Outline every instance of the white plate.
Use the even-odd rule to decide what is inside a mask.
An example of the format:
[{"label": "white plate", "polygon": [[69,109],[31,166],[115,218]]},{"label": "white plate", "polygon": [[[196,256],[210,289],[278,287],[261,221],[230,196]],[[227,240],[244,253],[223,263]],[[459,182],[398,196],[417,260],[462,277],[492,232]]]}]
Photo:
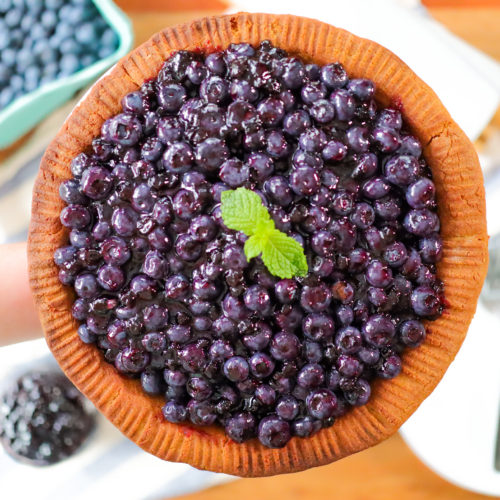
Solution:
[{"label": "white plate", "polygon": [[462,348],[439,385],[401,429],[401,433],[408,444],[421,460],[446,479],[464,488],[485,494],[500,496],[500,472],[494,468],[494,462],[500,406],[500,321],[480,304]]}]

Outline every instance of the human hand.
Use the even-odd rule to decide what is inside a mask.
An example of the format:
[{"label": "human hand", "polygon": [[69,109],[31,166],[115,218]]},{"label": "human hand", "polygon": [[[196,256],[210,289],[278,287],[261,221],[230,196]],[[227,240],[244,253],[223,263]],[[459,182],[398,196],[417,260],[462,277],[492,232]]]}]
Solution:
[{"label": "human hand", "polygon": [[0,245],[0,346],[37,338],[42,336],[42,330],[35,307],[29,284],[26,242],[12,244]]}]

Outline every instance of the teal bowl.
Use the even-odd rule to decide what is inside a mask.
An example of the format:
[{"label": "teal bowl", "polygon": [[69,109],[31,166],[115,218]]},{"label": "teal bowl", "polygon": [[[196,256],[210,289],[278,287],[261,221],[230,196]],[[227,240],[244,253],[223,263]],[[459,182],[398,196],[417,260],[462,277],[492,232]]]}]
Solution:
[{"label": "teal bowl", "polygon": [[128,53],[131,48],[133,40],[133,33],[131,23],[127,16],[110,0],[92,0],[105,20],[118,36],[119,42],[117,50],[110,55],[82,69],[67,77],[55,80],[40,87],[34,91],[20,97],[0,111],[0,149],[6,148],[27,132],[51,112],[69,99],[79,90],[92,82],[107,69]]}]

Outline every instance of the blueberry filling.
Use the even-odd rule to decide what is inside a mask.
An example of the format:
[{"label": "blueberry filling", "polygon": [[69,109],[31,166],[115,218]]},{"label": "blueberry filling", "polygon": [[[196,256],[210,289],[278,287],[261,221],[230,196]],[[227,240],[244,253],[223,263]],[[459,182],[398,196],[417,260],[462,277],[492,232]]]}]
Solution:
[{"label": "blueberry filling", "polygon": [[[374,100],[375,85],[367,79],[349,79],[341,64],[309,65],[264,41],[256,49],[247,44],[231,45],[226,51],[207,54],[180,51],[170,56],[156,77],[122,99],[123,112],[107,120],[91,148],[72,159],[72,178],[61,184],[60,195],[67,205],[61,212],[61,223],[69,230],[69,244],[57,250],[54,257],[62,284],[74,287],[73,315],[81,324],[77,332],[84,343],[93,343],[121,374],[139,379],[145,393],[165,395],[164,416],[169,422],[224,426],[228,436],[239,443],[256,436],[267,447],[283,447],[292,436],[307,437],[330,425],[352,407],[364,405],[370,399],[370,382],[375,378],[391,379],[400,373],[402,350],[422,344],[426,333],[422,321],[439,318],[444,304],[443,285],[435,273],[443,249],[433,183],[418,140],[410,134],[398,109],[379,109]],[[295,240],[303,247],[309,272],[303,277],[281,278],[270,273],[259,256],[248,260],[243,249],[248,236],[225,226],[221,209],[221,193],[243,187],[258,194],[278,230]]]}]

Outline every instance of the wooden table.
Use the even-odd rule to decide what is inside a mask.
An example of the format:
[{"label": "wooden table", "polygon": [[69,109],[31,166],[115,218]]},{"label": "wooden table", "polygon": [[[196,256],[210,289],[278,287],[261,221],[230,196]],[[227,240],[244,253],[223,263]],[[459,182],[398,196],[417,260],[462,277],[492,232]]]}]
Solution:
[{"label": "wooden table", "polygon": [[[270,499],[303,500],[466,500],[476,500],[488,498],[455,487],[432,472],[414,456],[400,436],[396,435],[378,446],[333,464],[299,473],[268,478],[242,479],[197,493],[181,497],[176,500],[266,500]],[[470,7],[471,1],[461,1],[470,6],[459,8],[449,7],[453,0],[426,0],[432,15],[456,34],[483,51],[500,60],[500,0],[477,0],[481,7]],[[132,18],[136,35],[136,43],[142,43],[153,33],[166,26],[191,20],[201,16],[217,14],[222,11],[220,2],[213,0],[205,0],[200,9],[195,0],[117,0]],[[500,115],[494,121],[500,126]],[[437,3],[442,5],[433,7]]]}]

